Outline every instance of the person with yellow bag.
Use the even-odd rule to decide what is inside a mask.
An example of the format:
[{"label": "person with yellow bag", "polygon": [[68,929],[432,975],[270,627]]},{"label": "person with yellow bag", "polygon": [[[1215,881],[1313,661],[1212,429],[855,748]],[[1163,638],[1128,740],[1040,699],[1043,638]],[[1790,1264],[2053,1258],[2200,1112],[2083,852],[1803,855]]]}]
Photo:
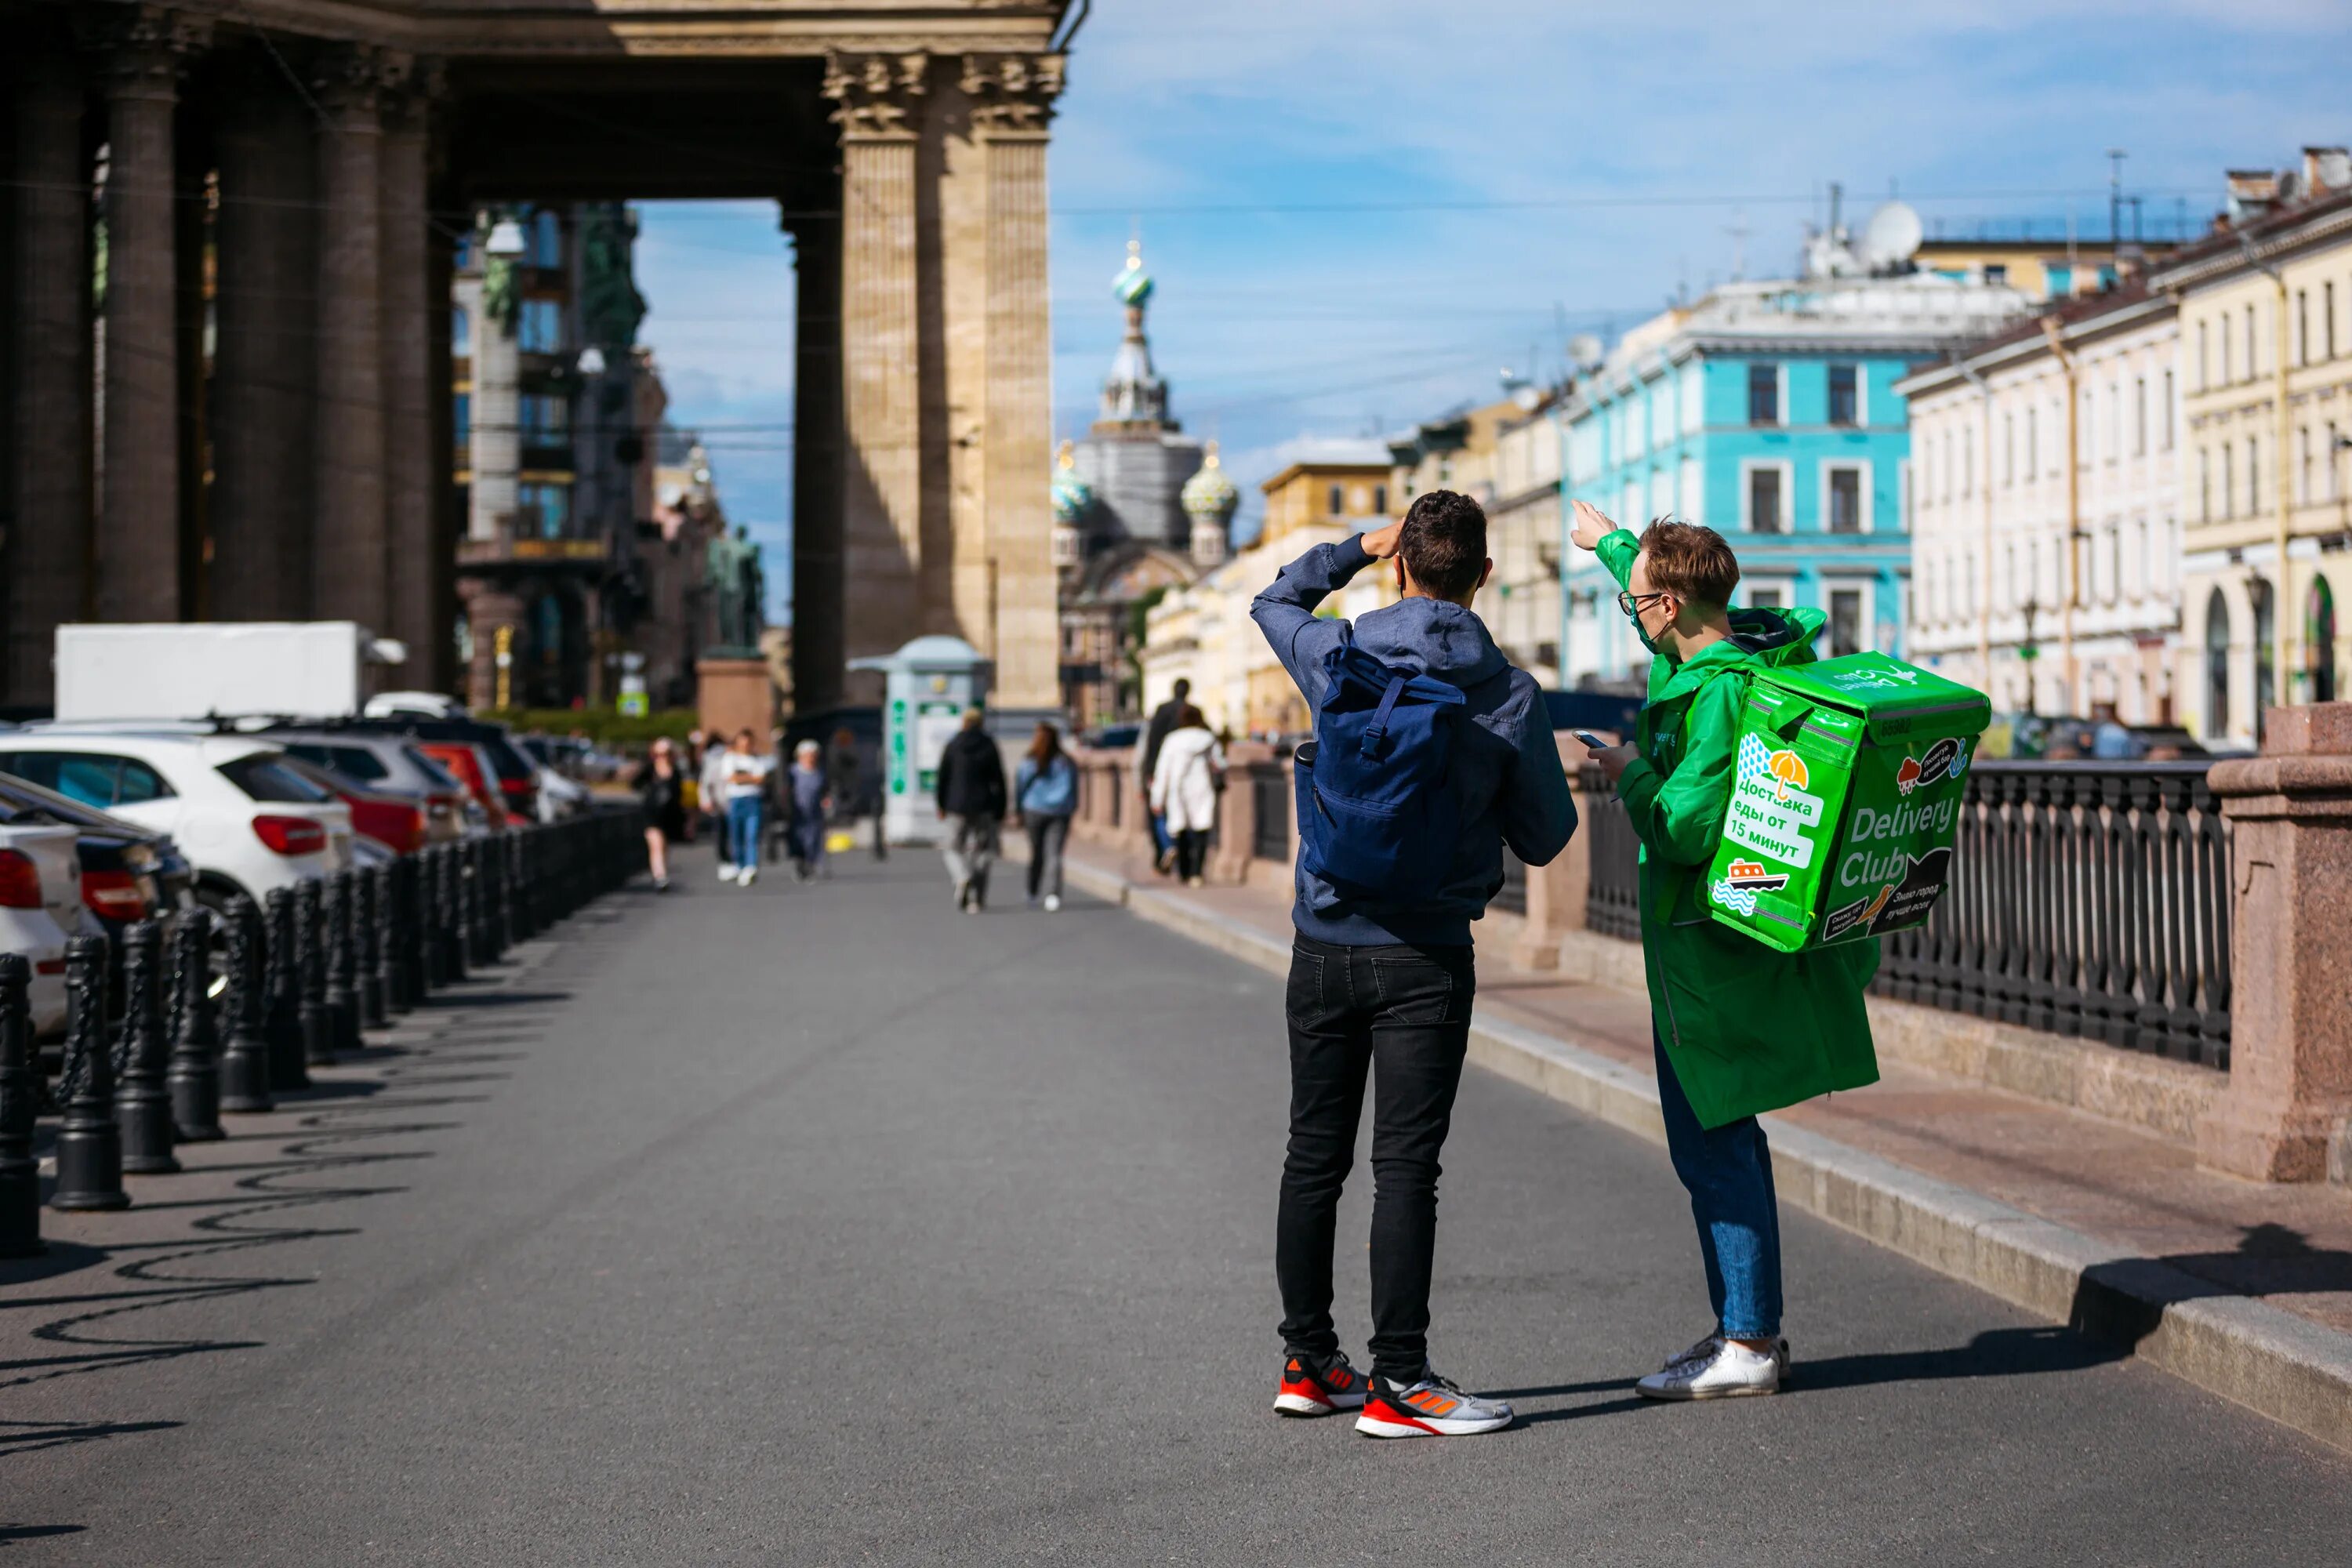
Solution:
[{"label": "person with yellow bag", "polygon": [[795,746],[793,762],[785,779],[785,806],[789,819],[789,842],[794,864],[794,880],[802,882],[831,875],[824,863],[827,847],[827,826],[834,803],[819,742],[805,738]]},{"label": "person with yellow bag", "polygon": [[1874,937],[1796,953],[1775,950],[1715,920],[1705,901],[1705,885],[1732,802],[1743,710],[1754,676],[1769,668],[1811,662],[1823,616],[1816,609],[1728,608],[1740,572],[1729,545],[1711,529],[1661,518],[1637,539],[1586,501],[1575,501],[1572,540],[1596,554],[1623,588],[1617,600],[1652,655],[1647,701],[1630,743],[1593,751],[1641,843],[1641,925],[1660,1099],[1672,1164],[1690,1196],[1716,1327],[1636,1385],[1649,1398],[1687,1400],[1777,1393],[1789,1370],[1789,1345],[1782,1334],[1781,1254],[1769,1148],[1756,1116],[1828,1091],[1868,1085],[1879,1077],[1864,994],[1879,960]]}]

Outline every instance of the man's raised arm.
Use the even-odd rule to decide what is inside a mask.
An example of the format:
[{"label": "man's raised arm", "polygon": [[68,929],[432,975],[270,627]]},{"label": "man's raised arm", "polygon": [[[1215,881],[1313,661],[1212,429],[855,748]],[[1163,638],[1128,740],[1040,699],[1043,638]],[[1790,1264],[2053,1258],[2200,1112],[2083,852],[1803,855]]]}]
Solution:
[{"label": "man's raised arm", "polygon": [[1343,586],[1370,561],[1394,554],[1402,523],[1311,548],[1283,569],[1274,583],[1254,598],[1250,614],[1311,708],[1320,700],[1323,658],[1349,636],[1344,620],[1316,616],[1314,610],[1329,594]]}]

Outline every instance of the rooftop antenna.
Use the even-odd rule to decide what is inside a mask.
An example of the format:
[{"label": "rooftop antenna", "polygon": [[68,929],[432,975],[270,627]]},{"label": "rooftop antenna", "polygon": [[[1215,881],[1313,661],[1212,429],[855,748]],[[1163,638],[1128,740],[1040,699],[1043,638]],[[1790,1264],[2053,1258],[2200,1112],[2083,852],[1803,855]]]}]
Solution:
[{"label": "rooftop antenna", "polygon": [[1751,232],[1743,209],[1737,213],[1734,223],[1723,231],[1733,238],[1734,253],[1730,277],[1734,282],[1743,280],[1745,276],[1745,247]]},{"label": "rooftop antenna", "polygon": [[2105,152],[2111,163],[2110,191],[2110,247],[2120,243],[2120,215],[2122,201],[2120,190],[2120,175],[2122,164],[2127,154],[2125,149],[2111,147]]}]

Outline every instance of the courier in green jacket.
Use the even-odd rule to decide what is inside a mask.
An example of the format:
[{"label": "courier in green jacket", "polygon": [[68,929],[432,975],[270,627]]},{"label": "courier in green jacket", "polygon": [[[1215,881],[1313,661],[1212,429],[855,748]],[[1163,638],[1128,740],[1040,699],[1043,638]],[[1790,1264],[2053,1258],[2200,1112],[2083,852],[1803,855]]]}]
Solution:
[{"label": "courier in green jacket", "polygon": [[1713,920],[1699,897],[1731,796],[1741,707],[1755,668],[1811,661],[1820,611],[1727,608],[1739,574],[1731,548],[1711,529],[1661,520],[1638,539],[1584,501],[1575,502],[1574,542],[1595,552],[1625,590],[1618,601],[1654,655],[1647,703],[1632,742],[1597,752],[1640,840],[1642,929],[1662,1104],[1671,1158],[1691,1197],[1717,1328],[1637,1385],[1651,1397],[1684,1399],[1776,1392],[1787,1368],[1788,1344],[1780,1336],[1780,1254],[1769,1152],[1755,1116],[1827,1091],[1868,1084],[1878,1077],[1863,993],[1878,963],[1874,940],[1797,954],[1784,954]]}]

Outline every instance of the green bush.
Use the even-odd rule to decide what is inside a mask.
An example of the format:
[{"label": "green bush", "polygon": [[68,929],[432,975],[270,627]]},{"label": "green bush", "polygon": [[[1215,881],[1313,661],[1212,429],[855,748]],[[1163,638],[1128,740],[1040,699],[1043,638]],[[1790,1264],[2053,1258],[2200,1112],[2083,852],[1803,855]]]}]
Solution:
[{"label": "green bush", "polygon": [[478,716],[507,724],[519,733],[541,733],[562,737],[579,731],[602,749],[632,753],[642,752],[655,738],[666,736],[680,742],[700,722],[698,710],[691,709],[659,710],[643,717],[626,716],[609,709],[485,710]]}]

